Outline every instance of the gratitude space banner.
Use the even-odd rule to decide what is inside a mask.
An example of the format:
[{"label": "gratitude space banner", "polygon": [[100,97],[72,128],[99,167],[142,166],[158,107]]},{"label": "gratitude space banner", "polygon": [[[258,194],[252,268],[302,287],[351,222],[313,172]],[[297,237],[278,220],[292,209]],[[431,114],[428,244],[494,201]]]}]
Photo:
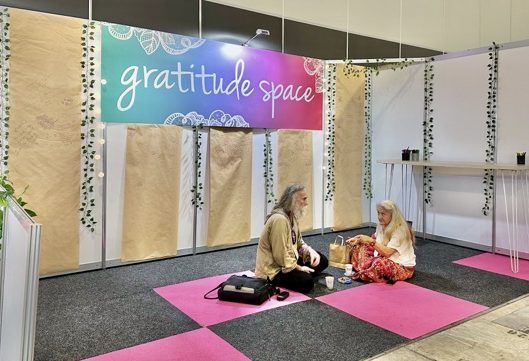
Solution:
[{"label": "gratitude space banner", "polygon": [[318,130],[322,129],[322,99],[324,62],[320,60],[263,50],[121,25],[101,24],[101,95],[101,118],[103,122],[219,126],[229,127],[309,129]]}]

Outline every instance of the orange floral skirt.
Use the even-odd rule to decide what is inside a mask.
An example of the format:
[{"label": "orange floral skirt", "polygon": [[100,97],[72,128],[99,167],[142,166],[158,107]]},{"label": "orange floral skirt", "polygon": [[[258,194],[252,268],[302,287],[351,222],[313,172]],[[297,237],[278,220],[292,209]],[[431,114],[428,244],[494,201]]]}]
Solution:
[{"label": "orange floral skirt", "polygon": [[354,245],[351,252],[351,262],[355,271],[356,272],[352,278],[356,280],[358,279],[367,282],[393,283],[411,278],[413,276],[415,268],[413,267],[406,267],[394,262],[387,257],[377,256],[374,255],[375,250],[372,245],[364,244]]}]

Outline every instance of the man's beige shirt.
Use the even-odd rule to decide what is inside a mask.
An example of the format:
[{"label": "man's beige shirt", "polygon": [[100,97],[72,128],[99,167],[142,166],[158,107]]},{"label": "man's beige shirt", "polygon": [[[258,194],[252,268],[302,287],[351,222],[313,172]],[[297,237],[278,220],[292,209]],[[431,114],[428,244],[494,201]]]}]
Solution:
[{"label": "man's beige shirt", "polygon": [[[288,272],[294,269],[297,263],[297,260],[300,254],[306,255],[310,254],[303,240],[296,220],[294,220],[292,227],[288,217],[283,211],[274,211],[267,221],[261,234],[257,248],[256,265],[255,273],[256,277],[273,279],[279,272]],[[293,244],[291,231],[295,231],[296,242]]]}]

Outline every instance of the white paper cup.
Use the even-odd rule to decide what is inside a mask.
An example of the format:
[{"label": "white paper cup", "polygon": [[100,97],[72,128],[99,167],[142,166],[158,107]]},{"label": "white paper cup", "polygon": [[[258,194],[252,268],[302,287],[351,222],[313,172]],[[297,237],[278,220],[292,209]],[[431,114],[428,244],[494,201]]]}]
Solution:
[{"label": "white paper cup", "polygon": [[345,267],[345,276],[352,276],[353,272],[352,264],[346,264]]},{"label": "white paper cup", "polygon": [[327,288],[330,290],[332,290],[334,286],[334,277],[332,276],[326,276],[325,279]]}]

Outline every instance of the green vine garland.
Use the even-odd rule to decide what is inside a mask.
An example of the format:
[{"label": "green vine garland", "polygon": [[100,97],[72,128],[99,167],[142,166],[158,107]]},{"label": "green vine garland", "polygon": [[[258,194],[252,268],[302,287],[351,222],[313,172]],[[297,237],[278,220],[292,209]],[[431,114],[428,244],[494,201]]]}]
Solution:
[{"label": "green vine garland", "polygon": [[0,240],[0,250],[2,246],[3,225],[3,221],[4,211],[5,207],[7,207],[9,202],[8,198],[11,197],[19,204],[30,217],[35,217],[37,216],[36,212],[26,207],[27,203],[23,199],[22,197],[28,188],[30,186],[26,186],[22,192],[18,195],[15,194],[15,190],[12,183],[5,174],[0,177]]},{"label": "green vine garland", "polygon": [[[345,64],[343,70],[344,74],[348,77],[359,77],[362,73],[367,76],[368,72],[374,73],[375,76],[378,76],[381,69],[390,69],[394,71],[398,69],[403,69],[415,63],[415,61],[407,58],[399,62],[391,63],[387,63],[385,58],[381,58],[379,59],[375,59],[373,63],[368,60],[362,64],[355,64],[352,59],[344,60]],[[361,65],[363,67],[358,67],[357,65]]]},{"label": "green vine garland", "polygon": [[8,8],[2,7],[0,11],[0,78],[0,117],[1,121],[0,126],[0,154],[1,160],[0,167],[2,176],[8,174],[9,144],[8,146],[10,109],[9,100],[9,78],[10,40],[9,38],[10,16]]},{"label": "green vine garland", "polygon": [[202,196],[203,189],[203,185],[201,181],[201,166],[202,156],[200,151],[202,136],[199,130],[203,129],[203,124],[192,126],[194,143],[194,163],[195,185],[193,185],[191,191],[193,194],[192,200],[192,204],[196,209],[201,210],[204,203]]},{"label": "green vine garland", "polygon": [[364,141],[364,164],[363,185],[362,185],[365,196],[369,199],[373,199],[372,186],[372,126],[371,128],[372,120],[372,80],[373,70],[369,69],[365,74],[364,93],[365,93],[364,112],[364,122],[365,126]]},{"label": "green vine garland", "polygon": [[336,110],[336,64],[329,64],[326,70],[326,85],[327,83],[326,92],[326,120],[327,118],[326,146],[327,161],[326,188],[325,201],[330,201],[333,199],[335,192],[335,174],[334,170],[335,162],[335,132]]},{"label": "green vine garland", "polygon": [[[428,161],[433,154],[432,148],[433,146],[433,135],[434,121],[432,104],[433,102],[433,83],[434,75],[433,71],[434,69],[433,65],[434,57],[425,62],[424,75],[424,109],[423,132],[423,148],[424,160]],[[424,199],[426,204],[432,205],[432,193],[433,189],[432,182],[432,167],[425,167],[423,183],[424,187]]]},{"label": "green vine garland", "polygon": [[[488,80],[488,96],[486,108],[487,117],[486,126],[487,126],[486,139],[487,146],[485,160],[486,163],[495,163],[497,127],[498,73],[498,59],[499,45],[493,42],[491,47],[489,49]],[[483,181],[484,187],[485,204],[482,208],[482,212],[484,215],[488,215],[491,209],[491,202],[495,184],[493,169],[485,169],[484,177]]]},{"label": "green vine garland", "polygon": [[267,204],[271,203],[275,204],[276,202],[274,191],[274,184],[273,165],[271,139],[271,133],[269,129],[265,129],[264,155],[264,165],[263,163],[265,184],[266,202]]},{"label": "green vine garland", "polygon": [[87,24],[83,24],[81,43],[83,51],[81,65],[82,72],[81,77],[82,90],[81,125],[81,140],[82,144],[81,148],[82,166],[81,195],[81,224],[94,233],[97,222],[94,215],[95,201],[94,189],[95,177],[95,159],[96,155],[95,144],[96,133],[94,112],[95,108],[95,48],[94,44],[95,30],[95,22],[90,22]]}]

